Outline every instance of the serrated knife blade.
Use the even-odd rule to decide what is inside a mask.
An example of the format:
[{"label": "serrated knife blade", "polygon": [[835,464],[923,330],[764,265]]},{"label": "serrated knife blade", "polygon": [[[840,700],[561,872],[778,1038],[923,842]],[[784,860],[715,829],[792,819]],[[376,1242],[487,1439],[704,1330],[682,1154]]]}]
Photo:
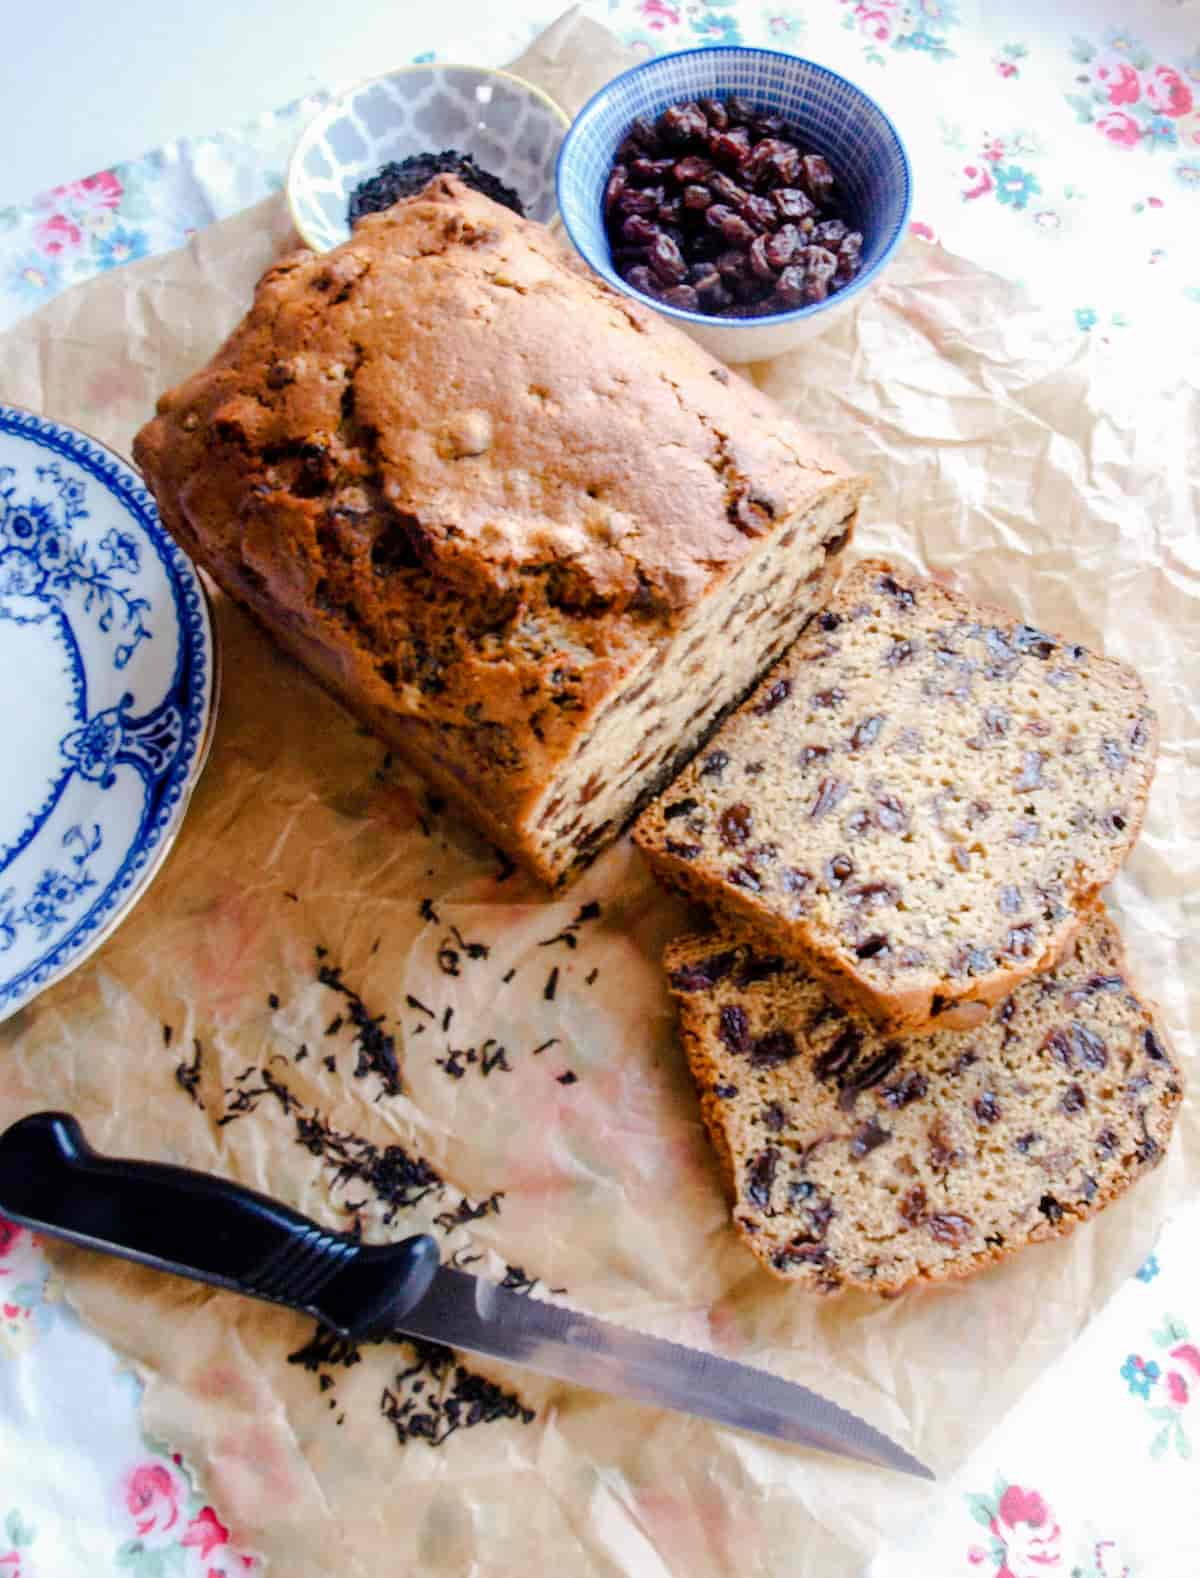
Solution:
[{"label": "serrated knife blade", "polygon": [[426,1295],[396,1328],[398,1332],[511,1363],[589,1389],[619,1395],[781,1441],[802,1445],[929,1480],[935,1477],[922,1462],[860,1417],[808,1388],[759,1369],[542,1301],[445,1266],[436,1273]]}]

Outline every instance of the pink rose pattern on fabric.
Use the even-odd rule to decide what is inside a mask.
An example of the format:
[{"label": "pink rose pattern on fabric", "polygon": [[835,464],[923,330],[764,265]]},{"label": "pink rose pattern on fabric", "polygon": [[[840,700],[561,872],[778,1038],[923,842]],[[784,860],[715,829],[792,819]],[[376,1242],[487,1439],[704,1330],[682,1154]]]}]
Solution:
[{"label": "pink rose pattern on fabric", "polygon": [[118,1483],[116,1497],[123,1523],[133,1532],[116,1553],[117,1568],[138,1578],[159,1578],[167,1571],[189,1578],[245,1578],[262,1573],[258,1559],[233,1547],[228,1528],[194,1490],[178,1455],[168,1460],[160,1455],[142,1460],[126,1472]]},{"label": "pink rose pattern on fabric", "polygon": [[26,1523],[20,1513],[15,1508],[8,1512],[0,1529],[0,1578],[39,1578],[29,1555],[29,1549],[35,1538],[35,1529]]},{"label": "pink rose pattern on fabric", "polygon": [[1192,1447],[1187,1427],[1188,1411],[1194,1397],[1200,1392],[1200,1348],[1190,1340],[1187,1326],[1175,1316],[1166,1315],[1160,1328],[1151,1331],[1151,1350],[1157,1350],[1157,1356],[1148,1357],[1140,1352],[1129,1353],[1118,1370],[1130,1396],[1140,1401],[1157,1427],[1148,1450],[1155,1461],[1171,1455],[1186,1459],[1191,1457]]},{"label": "pink rose pattern on fabric", "polygon": [[1101,46],[1087,39],[1075,39],[1072,55],[1080,68],[1074,81],[1078,90],[1065,96],[1081,124],[1094,126],[1100,136],[1121,150],[1162,151],[1174,156],[1173,175],[1182,186],[1193,191],[1200,187],[1200,55],[1185,63],[1158,62],[1137,38],[1112,29]]},{"label": "pink rose pattern on fabric", "polygon": [[967,1511],[986,1532],[988,1544],[971,1541],[965,1551],[969,1570],[980,1573],[983,1578],[1134,1578],[1115,1539],[1081,1536],[1069,1543],[1050,1504],[1038,1490],[1007,1482],[999,1476],[991,1493],[971,1493],[966,1496]]}]

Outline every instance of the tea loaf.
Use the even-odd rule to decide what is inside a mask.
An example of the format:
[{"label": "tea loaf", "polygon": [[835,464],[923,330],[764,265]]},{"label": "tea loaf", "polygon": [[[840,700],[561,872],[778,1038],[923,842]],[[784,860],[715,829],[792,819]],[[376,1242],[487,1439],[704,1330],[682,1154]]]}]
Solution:
[{"label": "tea loaf", "polygon": [[880,561],[865,561],[849,571],[827,608],[668,792],[641,817],[634,836],[658,874],[807,967],[844,1006],[862,1008],[884,1027],[915,1029],[935,1023],[958,1027],[977,1022],[1022,978],[1049,967],[1068,944],[1086,904],[1120,867],[1140,829],[1154,767],[1158,730],[1140,681],[1131,669]]},{"label": "tea loaf", "polygon": [[649,792],[669,779],[719,717],[790,642],[825,598],[863,486],[830,451],[673,327],[571,264],[547,231],[444,175],[419,195],[360,221],[350,241],[323,256],[299,251],[265,274],[248,315],[207,367],[165,396],[133,447],[168,528],[187,551],[361,719],[463,808],[496,843],[549,883],[567,880],[620,829]]},{"label": "tea loaf", "polygon": [[1027,1243],[1065,1233],[1110,1202],[1163,1156],[1181,1094],[1180,1078],[1152,1012],[1128,982],[1118,933],[1099,906],[1090,911],[1070,951],[1052,972],[1019,985],[989,1022],[975,1031],[944,1030],[891,1041],[861,1015],[842,1011],[800,967],[763,952],[737,932],[683,938],[668,946],[665,961],[705,1119],[734,1197],[734,1219],[754,1254],[770,1272],[821,1292],[851,1287],[892,1294],[914,1282],[971,1274]]}]

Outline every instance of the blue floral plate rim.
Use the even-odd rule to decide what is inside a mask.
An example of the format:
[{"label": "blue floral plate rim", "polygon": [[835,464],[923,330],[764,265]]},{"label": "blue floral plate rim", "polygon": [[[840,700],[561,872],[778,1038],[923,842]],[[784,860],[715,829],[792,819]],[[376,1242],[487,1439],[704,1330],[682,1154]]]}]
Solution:
[{"label": "blue floral plate rim", "polygon": [[[140,645],[169,634],[171,676],[160,703],[143,716],[131,715],[132,691],[64,735],[57,744],[65,763],[48,796],[25,815],[30,827],[0,852],[0,1022],[10,1017],[88,958],[113,932],[147,890],[173,845],[212,743],[219,691],[220,665],[208,595],[199,571],[162,525],[152,496],[131,464],[102,441],[64,422],[0,400],[0,622],[37,623],[49,616],[38,609],[31,618],[21,613],[32,601],[52,609],[59,637],[68,650],[75,698],[86,706],[87,673],[66,603],[73,584],[100,592],[98,630],[125,635],[111,650],[114,669],[127,665]],[[117,783],[115,767],[136,767],[144,798],[135,831],[116,845],[117,866],[106,882],[91,881],[87,865],[106,832],[104,795]],[[56,491],[66,524],[37,519],[48,512],[35,501],[12,503],[18,469],[4,464],[12,442],[44,451],[47,463],[33,468]],[[98,816],[69,829],[59,848],[40,850],[39,838],[70,781],[88,785]],[[85,505],[90,484],[99,487],[108,514],[118,513],[129,531],[112,526],[98,544],[109,556],[106,566],[69,539],[71,526],[90,515]],[[26,850],[38,852],[47,869],[23,902],[7,881],[10,866]],[[157,612],[138,586],[142,548],[150,547],[171,596]],[[4,967],[21,925],[37,926],[40,947],[14,970]],[[13,525],[40,532],[35,570],[31,542],[21,545]],[[63,475],[62,461],[84,474],[87,482]],[[86,893],[89,902],[75,914],[73,903]]]}]

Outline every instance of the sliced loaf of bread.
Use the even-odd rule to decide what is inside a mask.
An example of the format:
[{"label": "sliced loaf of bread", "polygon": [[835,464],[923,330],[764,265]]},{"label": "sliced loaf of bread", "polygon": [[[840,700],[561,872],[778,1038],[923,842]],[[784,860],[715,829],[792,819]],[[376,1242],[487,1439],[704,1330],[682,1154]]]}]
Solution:
[{"label": "sliced loaf of bread", "polygon": [[1162,1158],[1181,1096],[1180,1075],[1151,1009],[1129,983],[1117,930],[1099,906],[1090,911],[1069,952],[1050,973],[1021,983],[988,1023],[973,1031],[943,1030],[891,1041],[861,1015],[843,1011],[797,966],[759,950],[735,931],[681,938],[667,947],[665,962],[705,1120],[734,1197],[733,1216],[750,1249],[771,1273],[824,1293],[852,1287],[889,1295],[917,1282],[969,1275],[1031,1242],[1065,1233],[1109,1203]]},{"label": "sliced loaf of bread", "polygon": [[885,1028],[963,1027],[982,1021],[1021,979],[1050,967],[1069,944],[1086,906],[1118,870],[1140,830],[1154,767],[1158,731],[1140,679],[1128,667],[1022,623],[1010,615],[876,560],[850,570],[831,601],[710,744],[639,820],[634,836],[658,876],[808,968],[845,1007],[860,1008]]}]

